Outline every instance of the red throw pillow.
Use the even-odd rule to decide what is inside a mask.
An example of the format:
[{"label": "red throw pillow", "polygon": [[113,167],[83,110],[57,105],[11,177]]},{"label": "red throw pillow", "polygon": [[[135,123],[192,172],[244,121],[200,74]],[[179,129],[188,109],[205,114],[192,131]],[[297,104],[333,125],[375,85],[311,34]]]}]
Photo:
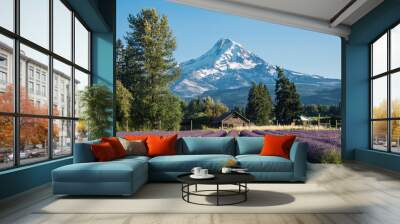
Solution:
[{"label": "red throw pillow", "polygon": [[177,135],[172,135],[174,136],[149,136],[146,141],[148,149],[148,156],[152,157],[166,155],[175,155],[176,153],[176,147]]},{"label": "red throw pillow", "polygon": [[278,156],[283,157],[289,159],[290,157],[290,150],[292,145],[295,140],[296,136],[290,135],[285,135],[281,136],[277,135],[265,135],[264,138],[264,144],[262,149],[260,155],[265,156]]},{"label": "red throw pillow", "polygon": [[123,146],[120,142],[118,138],[114,137],[103,137],[101,140],[101,142],[109,142],[112,147],[115,153],[115,154],[118,158],[125,157],[126,155],[126,151]]},{"label": "red throw pillow", "polygon": [[103,142],[98,144],[93,144],[91,145],[91,149],[97,161],[103,162],[104,161],[108,161],[116,159],[117,157],[115,154],[115,152],[111,144],[107,142]]}]

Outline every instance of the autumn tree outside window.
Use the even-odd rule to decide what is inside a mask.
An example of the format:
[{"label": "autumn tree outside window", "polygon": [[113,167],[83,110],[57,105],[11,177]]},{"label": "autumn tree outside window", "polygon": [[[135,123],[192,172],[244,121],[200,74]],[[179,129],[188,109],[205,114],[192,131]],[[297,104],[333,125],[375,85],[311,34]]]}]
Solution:
[{"label": "autumn tree outside window", "polygon": [[371,149],[395,153],[400,153],[400,67],[400,24],[388,30],[371,43],[370,47],[371,57],[371,74],[370,79],[371,85],[371,89],[370,93],[371,97]]},{"label": "autumn tree outside window", "polygon": [[[90,84],[91,73],[90,68],[90,32],[87,26],[64,0],[51,0],[19,1],[19,8],[15,0],[1,0],[0,8],[10,11],[1,17],[0,26],[0,156],[0,170],[2,170],[72,155],[74,142],[87,140],[87,130],[84,122],[80,120],[80,111],[79,104],[81,91]],[[18,25],[13,23],[19,21]]]}]

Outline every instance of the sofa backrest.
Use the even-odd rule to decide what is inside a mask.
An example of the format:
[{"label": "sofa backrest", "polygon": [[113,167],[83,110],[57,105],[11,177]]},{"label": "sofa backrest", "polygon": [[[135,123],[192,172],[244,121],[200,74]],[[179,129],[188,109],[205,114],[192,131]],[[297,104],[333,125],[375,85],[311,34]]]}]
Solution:
[{"label": "sofa backrest", "polygon": [[237,137],[236,140],[236,155],[251,154],[258,154],[260,153],[263,146],[264,140],[264,138],[262,137]]},{"label": "sofa backrest", "polygon": [[[236,142],[234,137],[183,137],[177,140],[177,154],[186,154],[190,155],[203,154],[221,154],[232,155],[255,154],[259,154],[263,146],[264,138],[262,137],[236,137]],[[100,143],[100,140],[94,140],[81,143],[76,143],[75,145],[73,159],[74,163],[95,162],[96,160],[91,150],[91,144],[96,144]]]},{"label": "sofa backrest", "polygon": [[75,143],[74,148],[73,159],[73,163],[78,163],[95,162],[96,160],[91,150],[91,145],[100,143],[100,140],[92,140],[94,141],[90,141],[79,143]]},{"label": "sofa backrest", "polygon": [[182,137],[181,142],[180,150],[178,146],[178,154],[187,154],[191,155],[202,154],[220,154],[235,155],[235,142],[233,137]]}]

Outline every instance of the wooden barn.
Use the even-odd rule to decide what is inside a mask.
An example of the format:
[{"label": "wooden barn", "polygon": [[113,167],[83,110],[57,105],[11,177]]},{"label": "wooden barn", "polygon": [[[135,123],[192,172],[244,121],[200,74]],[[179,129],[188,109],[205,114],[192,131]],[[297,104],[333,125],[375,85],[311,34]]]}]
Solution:
[{"label": "wooden barn", "polygon": [[241,114],[235,111],[231,111],[233,112],[228,112],[223,114],[214,121],[213,124],[214,126],[224,128],[229,128],[242,127],[249,126],[251,121]]}]

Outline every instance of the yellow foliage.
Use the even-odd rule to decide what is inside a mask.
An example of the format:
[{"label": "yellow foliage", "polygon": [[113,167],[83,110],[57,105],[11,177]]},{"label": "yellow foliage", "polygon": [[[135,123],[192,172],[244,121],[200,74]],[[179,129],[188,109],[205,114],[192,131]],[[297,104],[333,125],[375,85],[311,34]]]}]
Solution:
[{"label": "yellow foliage", "polygon": [[[387,134],[387,121],[377,121],[373,122],[373,131],[374,137],[382,138],[386,138]],[[386,118],[388,117],[387,108],[387,101],[382,101],[378,106],[373,108],[373,118]],[[391,117],[394,118],[400,118],[400,100],[396,99],[395,99],[391,101]],[[400,121],[392,121],[391,123],[392,135],[392,141],[397,141],[400,137]]]}]

